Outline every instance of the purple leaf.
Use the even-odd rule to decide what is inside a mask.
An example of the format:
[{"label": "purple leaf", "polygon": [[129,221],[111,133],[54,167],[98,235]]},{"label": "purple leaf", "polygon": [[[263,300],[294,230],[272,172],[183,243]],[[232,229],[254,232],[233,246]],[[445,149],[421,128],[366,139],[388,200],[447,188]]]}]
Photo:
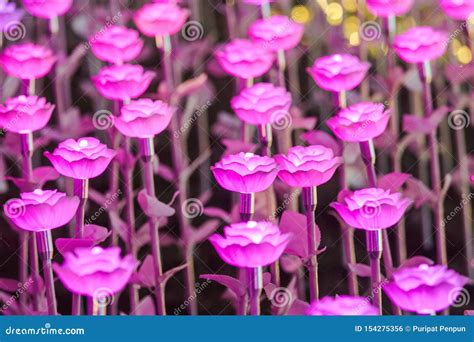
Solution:
[{"label": "purple leaf", "polygon": [[189,265],[186,263],[173,268],[165,272],[160,278],[160,283],[164,284],[168,283],[166,282],[177,273],[180,271],[184,270]]},{"label": "purple leaf", "polygon": [[214,217],[219,218],[225,222],[228,223],[232,222],[230,215],[224,210],[220,208],[214,207],[205,207],[203,213],[206,215],[210,217]]},{"label": "purple leaf", "polygon": [[77,248],[89,248],[94,246],[95,245],[94,240],[90,239],[86,239],[66,238],[59,238],[55,240],[55,245],[58,251],[62,256],[66,253],[74,251]]},{"label": "purple leaf", "polygon": [[94,241],[94,245],[104,241],[111,233],[107,228],[101,226],[90,224],[84,226],[84,228],[83,239],[90,240]]},{"label": "purple leaf", "polygon": [[159,201],[156,197],[149,196],[144,189],[139,192],[138,197],[138,202],[140,206],[147,216],[159,218],[163,217],[167,217],[171,216],[175,214],[175,210],[171,207],[164,203]]},{"label": "purple leaf", "polygon": [[141,300],[137,306],[136,310],[134,314],[141,316],[152,316],[156,314],[155,305],[152,296],[148,295]]},{"label": "purple leaf", "polygon": [[408,133],[414,133],[429,134],[437,130],[438,126],[448,113],[450,109],[446,106],[442,106],[431,114],[428,118],[426,118],[414,115],[403,115],[403,130]]},{"label": "purple leaf", "polygon": [[301,138],[310,145],[320,145],[324,146],[333,150],[333,152],[336,156],[340,156],[342,153],[339,143],[329,134],[324,131],[314,130],[309,132],[301,134]]},{"label": "purple leaf", "polygon": [[280,259],[280,263],[283,270],[287,273],[293,273],[298,272],[298,271],[302,266],[303,265],[301,260],[299,257],[292,255],[282,255]]},{"label": "purple leaf", "polygon": [[137,279],[139,283],[143,286],[150,288],[154,286],[156,282],[154,276],[154,272],[153,259],[152,255],[147,255],[139,268],[139,269],[136,275],[137,275]]},{"label": "purple leaf", "polygon": [[399,268],[412,267],[416,267],[423,264],[432,265],[434,264],[434,261],[426,257],[422,256],[415,256],[413,257],[408,259],[403,262],[399,267]]},{"label": "purple leaf", "polygon": [[14,279],[0,278],[0,290],[10,292],[16,292],[22,285],[18,280]]},{"label": "purple leaf", "polygon": [[371,275],[371,270],[370,266],[363,264],[358,263],[356,264],[348,264],[349,269],[358,276],[363,277],[370,277]]},{"label": "purple leaf", "polygon": [[213,233],[219,228],[220,222],[220,221],[215,219],[211,219],[202,224],[197,230],[190,230],[191,234],[189,241],[192,244],[196,244],[205,240]]},{"label": "purple leaf", "polygon": [[[286,253],[304,258],[309,256],[308,250],[306,220],[306,216],[296,212],[288,211],[288,210],[283,213],[280,223],[280,228],[282,232],[287,233],[292,233],[293,237],[290,241],[285,251]],[[316,246],[319,246],[320,240],[320,233],[317,237],[317,242]],[[319,228],[317,230],[319,233]]]},{"label": "purple leaf", "polygon": [[201,279],[205,279],[218,282],[220,284],[225,286],[237,296],[240,297],[244,295],[246,291],[246,286],[243,284],[237,279],[230,276],[225,275],[211,274],[204,274],[200,276]]},{"label": "purple leaf", "polygon": [[411,176],[410,174],[397,172],[393,172],[379,177],[378,182],[378,187],[386,190],[390,190],[390,192],[399,192],[401,188],[405,183]]},{"label": "purple leaf", "polygon": [[418,208],[427,202],[431,206],[435,204],[438,199],[436,195],[425,185],[419,180],[414,178],[409,178],[407,181],[407,188],[404,192],[405,196],[414,200],[415,207]]}]

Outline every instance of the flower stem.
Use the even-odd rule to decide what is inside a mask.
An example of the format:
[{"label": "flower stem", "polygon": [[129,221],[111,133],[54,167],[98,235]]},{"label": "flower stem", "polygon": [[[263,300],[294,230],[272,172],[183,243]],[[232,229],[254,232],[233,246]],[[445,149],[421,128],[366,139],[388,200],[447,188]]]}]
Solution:
[{"label": "flower stem", "polygon": [[[434,209],[434,219],[436,243],[437,262],[443,265],[447,265],[446,234],[443,222],[444,204],[441,195],[442,187],[440,170],[439,147],[438,141],[436,135],[436,129],[428,135],[429,152],[431,161],[431,178],[433,190],[438,200]],[[424,112],[426,117],[430,117],[433,112],[433,108],[431,88],[432,75],[430,62],[426,62],[418,65],[418,70],[423,86]]]},{"label": "flower stem", "polygon": [[[88,179],[74,179],[74,194],[79,197],[80,201],[78,209],[76,213],[76,227],[75,238],[79,238],[79,239],[83,237],[84,224],[85,212],[88,196],[89,183]],[[82,300],[80,295],[73,294],[72,305],[72,315],[81,315],[82,307]]]},{"label": "flower stem", "polygon": [[[150,217],[149,225],[151,240],[151,245],[153,260],[154,272],[156,284],[155,289],[155,296],[158,315],[166,315],[164,287],[161,278],[163,272],[160,247],[158,224],[156,217]],[[143,180],[147,194],[152,197],[156,197],[153,170],[153,160],[155,157],[153,138],[146,138],[144,139],[140,139],[140,153],[142,158],[143,168]]]},{"label": "flower stem", "polygon": [[49,230],[36,233],[39,253],[41,257],[43,264],[43,271],[45,283],[47,301],[48,303],[48,315],[57,315],[57,305],[55,291],[54,278],[52,266],[53,248],[53,244],[51,231]]},{"label": "flower stem", "polygon": [[315,212],[317,204],[317,187],[304,187],[302,193],[302,200],[306,215],[307,221],[308,254],[309,258],[307,266],[309,274],[310,294],[310,298],[311,302],[319,299],[318,269],[317,252],[317,233],[315,221]]},{"label": "flower stem", "polygon": [[381,281],[381,277],[380,262],[382,251],[382,237],[381,230],[374,231],[366,231],[366,237],[367,249],[369,256],[370,260],[371,276],[371,295],[373,298],[373,304],[378,308],[380,316],[382,313],[382,300]]},{"label": "flower stem", "polygon": [[286,64],[286,60],[285,51],[283,50],[279,50],[277,51],[278,71],[278,82],[280,87],[286,88],[285,76]]},{"label": "flower stem", "polygon": [[260,298],[263,287],[263,276],[262,267],[257,267],[255,268],[249,268],[247,273],[248,277],[248,290],[250,301],[250,315],[257,316],[261,314],[260,302]]}]

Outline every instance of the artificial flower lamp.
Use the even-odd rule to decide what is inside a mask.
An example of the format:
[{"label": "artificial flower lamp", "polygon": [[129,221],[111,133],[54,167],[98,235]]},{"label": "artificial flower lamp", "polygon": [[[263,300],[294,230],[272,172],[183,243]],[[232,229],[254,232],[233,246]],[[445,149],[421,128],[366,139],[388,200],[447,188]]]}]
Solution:
[{"label": "artificial flower lamp", "polygon": [[222,159],[211,168],[212,173],[221,187],[229,191],[240,193],[240,210],[243,220],[250,219],[254,211],[254,193],[264,191],[269,188],[275,179],[278,172],[276,163],[274,159],[266,156],[259,156],[252,153],[241,153],[234,155],[230,155]]},{"label": "artificial flower lamp", "polygon": [[137,58],[142,50],[144,41],[139,38],[139,33],[135,30],[120,26],[113,26],[108,28],[104,32],[100,32],[90,38],[89,41],[92,51],[97,58],[103,61],[119,65]]},{"label": "artificial flower lamp", "polygon": [[149,37],[160,37],[172,35],[180,31],[190,14],[189,11],[180,7],[176,4],[169,2],[167,3],[150,3],[145,5],[135,12],[133,19],[135,24],[143,34]]},{"label": "artificial flower lamp", "polygon": [[112,300],[113,296],[124,288],[129,281],[137,265],[137,262],[132,255],[128,255],[123,258],[120,255],[120,248],[116,247],[112,247],[105,249],[98,247],[91,248],[77,248],[72,252],[65,253],[63,265],[54,263],[53,267],[60,280],[68,290],[78,295],[85,295],[93,300],[95,309],[98,307],[104,309],[108,302]]},{"label": "artificial flower lamp", "polygon": [[316,316],[369,316],[378,315],[378,310],[364,297],[342,295],[334,297],[327,296],[322,298],[318,301],[312,302],[306,313],[307,315]]},{"label": "artificial flower lamp", "polygon": [[125,65],[115,65],[102,68],[98,74],[92,77],[92,80],[101,95],[110,100],[117,100],[126,101],[141,96],[146,91],[155,75],[155,73],[151,71],[145,71],[143,67],[138,65],[123,64]]},{"label": "artificial flower lamp", "polygon": [[474,13],[474,0],[439,0],[439,4],[441,8],[445,13],[446,15],[455,20],[468,20],[472,13]]},{"label": "artificial flower lamp", "polygon": [[0,105],[0,126],[2,126],[5,131],[9,131],[21,134],[27,134],[41,129],[45,127],[50,119],[55,106],[47,102],[45,98],[34,96],[27,96],[21,95],[17,97],[7,99],[5,103]]},{"label": "artificial flower lamp", "polygon": [[445,52],[448,45],[448,35],[444,32],[436,30],[431,27],[423,26],[411,28],[406,32],[396,36],[393,45],[396,53],[401,59],[408,63],[413,63],[418,64],[428,62],[436,59],[442,56]]},{"label": "artificial flower lamp", "polygon": [[303,35],[304,29],[304,25],[296,23],[296,22],[285,16],[274,15],[268,18],[254,21],[250,26],[248,32],[250,39],[264,48],[276,52],[290,50],[298,45]]},{"label": "artificial flower lamp", "polygon": [[71,221],[77,211],[79,204],[79,198],[75,197],[67,197],[65,193],[58,192],[57,190],[45,190],[37,189],[32,192],[21,193],[19,199],[11,199],[5,204],[4,209],[6,216],[10,218],[15,225],[24,230],[32,232],[36,235],[36,241],[39,253],[43,262],[43,270],[48,308],[48,314],[53,315],[57,315],[57,309],[52,265],[53,249],[51,230],[63,226]]},{"label": "artificial flower lamp", "polygon": [[381,292],[379,289],[381,283],[380,260],[382,252],[382,236],[381,231],[397,224],[404,214],[406,210],[412,203],[412,199],[404,199],[400,193],[392,193],[388,190],[377,188],[368,188],[351,192],[344,189],[339,195],[339,202],[332,203],[331,205],[345,222],[349,226],[366,231],[366,247],[370,260],[372,289],[374,306],[378,307],[379,314],[382,314],[382,303]]},{"label": "artificial flower lamp", "polygon": [[414,3],[414,0],[367,0],[366,3],[368,10],[373,14],[377,16],[385,18],[391,16],[399,16],[404,14],[408,12],[412,7]]},{"label": "artificial flower lamp", "polygon": [[261,222],[250,221],[233,224],[224,228],[225,238],[217,233],[208,238],[213,245],[220,257],[228,264],[248,270],[248,288],[251,305],[251,313],[254,315],[260,315],[260,296],[262,289],[262,267],[269,265],[278,260],[283,253],[292,236],[288,234],[281,233],[279,228],[270,222],[263,221]]},{"label": "artificial flower lamp", "polygon": [[263,49],[257,44],[249,40],[241,39],[235,39],[223,46],[217,51],[215,53],[217,60],[222,68],[229,74],[235,77],[247,80],[251,80],[255,78],[263,75],[270,70],[274,60],[274,54],[269,50]]},{"label": "artificial flower lamp", "polygon": [[45,47],[29,43],[12,45],[4,49],[0,56],[0,63],[3,69],[8,75],[29,81],[43,77],[49,73],[53,65],[57,61],[51,49]]},{"label": "artificial flower lamp", "polygon": [[285,183],[292,187],[298,187],[303,188],[302,195],[302,201],[307,217],[307,234],[308,250],[312,254],[307,265],[310,277],[310,300],[317,300],[319,291],[318,280],[318,267],[316,251],[318,246],[316,244],[317,229],[315,223],[315,212],[317,204],[317,186],[326,183],[334,174],[337,168],[342,162],[342,158],[334,156],[333,151],[329,148],[317,145],[307,147],[297,146],[290,148],[287,155],[276,155],[275,157],[280,169],[277,176]]},{"label": "artificial flower lamp", "polygon": [[331,91],[338,94],[342,94],[359,86],[365,77],[370,67],[370,64],[366,62],[362,62],[358,57],[347,54],[336,54],[334,55],[322,57],[316,60],[311,68],[308,68],[308,72],[313,78],[317,85],[324,90]]},{"label": "artificial flower lamp", "polygon": [[73,0],[22,0],[22,3],[25,9],[33,16],[45,19],[49,19],[60,16],[64,15],[71,7],[73,3]]},{"label": "artificial flower lamp", "polygon": [[115,127],[125,136],[136,138],[150,138],[164,131],[169,124],[175,108],[162,101],[154,101],[150,99],[140,99],[132,101],[121,108],[121,116],[116,118],[114,122]]},{"label": "artificial flower lamp", "polygon": [[403,309],[423,315],[430,315],[446,309],[455,303],[464,286],[468,283],[469,279],[446,267],[447,266],[437,265],[430,266],[425,263],[416,267],[404,267],[393,273],[390,282],[385,285],[383,289],[392,302]]},{"label": "artificial flower lamp", "polygon": [[362,102],[350,106],[341,110],[335,115],[326,121],[326,123],[336,136],[343,141],[350,142],[360,142],[369,141],[383,134],[390,120],[390,110],[386,110],[383,104],[367,102]]},{"label": "artificial flower lamp", "polygon": [[76,140],[72,139],[68,139],[60,143],[53,153],[46,151],[44,155],[48,158],[56,170],[58,172],[64,176],[80,180],[95,178],[104,172],[107,167],[116,154],[114,150],[108,148],[97,139],[90,137],[87,137]]}]

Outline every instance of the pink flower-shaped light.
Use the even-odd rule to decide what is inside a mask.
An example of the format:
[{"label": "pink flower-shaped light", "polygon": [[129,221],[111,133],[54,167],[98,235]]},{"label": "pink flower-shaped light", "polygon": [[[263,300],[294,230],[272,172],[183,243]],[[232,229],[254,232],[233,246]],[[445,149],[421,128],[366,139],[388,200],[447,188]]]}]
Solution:
[{"label": "pink flower-shaped light", "polygon": [[280,116],[282,114],[287,116],[291,105],[291,94],[282,87],[277,87],[270,83],[258,83],[241,91],[240,94],[234,97],[231,102],[231,107],[239,118],[246,123],[254,125],[263,125],[271,123],[277,120]]},{"label": "pink flower-shaped light", "polygon": [[126,64],[122,65],[116,65],[107,67],[103,67],[97,75],[92,77],[92,79],[97,89],[101,95],[110,100],[119,100],[126,101],[141,96],[146,91],[155,75],[155,73],[151,71],[145,71],[141,65],[135,65]]},{"label": "pink flower-shaped light", "polygon": [[307,315],[318,316],[352,316],[367,315],[369,316],[378,315],[378,309],[371,304],[366,297],[342,295],[341,296],[333,297],[327,296],[322,298],[318,301],[313,302],[306,312]]},{"label": "pink flower-shaped light", "polygon": [[259,44],[263,48],[273,51],[284,50],[290,50],[298,45],[303,35],[304,29],[304,25],[297,23],[285,16],[271,16],[270,18],[257,20],[251,25],[248,31],[248,34],[252,41]]},{"label": "pink flower-shaped light", "polygon": [[445,32],[434,30],[433,28],[425,26],[418,27],[415,27],[395,37],[393,46],[398,56],[407,63],[420,63],[436,59],[442,56],[446,51],[448,44],[448,36]]},{"label": "pink flower-shaped light", "polygon": [[373,231],[387,228],[396,224],[404,214],[407,208],[411,205],[413,201],[407,198],[402,198],[401,193],[390,193],[390,191],[379,188],[367,188],[351,192],[345,190],[345,195],[340,202],[334,202],[331,205],[348,225],[355,228]]},{"label": "pink flower-shaped light", "polygon": [[0,126],[2,126],[5,131],[9,131],[17,133],[30,133],[44,128],[50,119],[55,106],[47,102],[45,98],[34,96],[26,96],[22,95],[17,97],[7,99],[5,103],[0,105]]},{"label": "pink flower-shaped light", "polygon": [[68,12],[71,7],[73,3],[73,0],[22,0],[22,3],[25,9],[32,15],[40,18],[47,19],[52,19],[50,18],[61,16]]},{"label": "pink flower-shaped light", "polygon": [[0,56],[0,63],[3,69],[8,75],[22,79],[29,80],[41,78],[48,74],[56,61],[56,58],[51,50],[45,47],[29,43],[21,44],[12,45],[4,49]]},{"label": "pink flower-shaped light", "polygon": [[98,139],[90,137],[86,137],[76,140],[72,139],[68,139],[60,143],[53,153],[45,152],[44,155],[50,160],[56,171],[65,176],[77,179],[90,179],[98,176],[103,173],[116,154],[115,150],[108,149],[106,145],[102,144]]},{"label": "pink flower-shaped light", "polygon": [[308,72],[313,78],[317,85],[321,88],[328,91],[338,92],[351,90],[357,87],[364,79],[370,67],[369,63],[360,61],[358,57],[347,54],[334,54],[336,55],[327,56],[317,59],[311,68],[308,68]]},{"label": "pink flower-shaped light", "polygon": [[139,99],[141,100],[132,101],[128,104],[124,105],[121,110],[121,116],[116,118],[114,123],[116,128],[125,136],[139,138],[145,138],[152,137],[162,132],[169,124],[175,108],[171,107],[166,103],[161,101],[154,101],[150,99]]},{"label": "pink flower-shaped light", "polygon": [[116,247],[112,247],[105,249],[97,246],[92,248],[77,248],[72,252],[65,253],[64,258],[64,263],[61,265],[55,263],[53,266],[54,270],[62,282],[68,290],[74,293],[98,299],[103,296],[108,297],[123,290],[137,266],[137,262],[132,255],[128,255],[123,258],[120,255],[120,248]]},{"label": "pink flower-shaped light", "polygon": [[474,13],[474,0],[439,0],[440,6],[447,16],[448,16],[455,20],[468,20],[472,13]]},{"label": "pink flower-shaped light", "polygon": [[173,3],[149,3],[140,8],[135,14],[133,18],[135,24],[143,34],[150,37],[172,35],[180,31],[190,14],[188,10],[184,9]]},{"label": "pink flower-shaped light", "polygon": [[259,45],[249,40],[241,39],[234,39],[229,43],[220,48],[215,54],[217,60],[223,69],[230,75],[244,79],[249,79],[261,76],[268,72],[272,65],[274,60],[274,54],[270,50],[264,49]]},{"label": "pink flower-shaped light", "polygon": [[143,47],[143,42],[139,37],[139,33],[135,30],[120,26],[112,26],[103,32],[101,31],[97,33],[89,39],[89,41],[92,51],[96,57],[103,61],[115,64],[122,64],[138,57]]},{"label": "pink flower-shaped light", "polygon": [[34,192],[20,193],[20,198],[8,200],[4,206],[4,213],[19,227],[27,231],[38,232],[49,230],[60,227],[68,223],[74,216],[79,205],[79,201],[78,197],[67,197],[65,193],[58,192],[57,190],[46,190],[36,189]]},{"label": "pink flower-shaped light", "polygon": [[469,279],[460,275],[454,271],[440,265],[429,266],[425,264],[414,267],[404,267],[393,273],[391,281],[383,287],[384,290],[391,301],[402,309],[420,314],[434,314],[435,312],[443,310],[454,304],[463,287],[468,283]]},{"label": "pink flower-shaped light", "polygon": [[368,9],[371,13],[380,17],[397,16],[402,15],[406,13],[412,8],[414,1],[412,0],[367,0],[366,3]]},{"label": "pink flower-shaped light", "polygon": [[227,156],[210,168],[214,176],[221,187],[230,191],[242,193],[252,193],[264,191],[272,184],[277,175],[277,165],[274,159],[269,157],[256,155],[252,153],[242,153]]},{"label": "pink flower-shaped light", "polygon": [[[0,0],[0,32],[6,32],[13,33],[13,36],[16,37],[15,33],[18,27],[18,23],[24,15],[24,11],[20,9],[17,9],[15,2],[9,2],[6,0]],[[21,37],[21,31],[20,34]]]},{"label": "pink flower-shaped light", "polygon": [[361,142],[368,141],[382,134],[385,130],[390,119],[390,110],[385,111],[383,104],[372,103],[368,102],[364,102],[349,106],[349,107],[341,110],[337,114],[326,121],[326,123],[336,136],[343,141],[352,142]]},{"label": "pink flower-shaped light", "polygon": [[269,265],[280,258],[292,236],[291,234],[282,234],[277,226],[270,222],[264,221],[258,222],[251,221],[232,224],[224,228],[225,238],[217,233],[208,238],[220,256],[224,261],[232,266],[254,268]]},{"label": "pink flower-shaped light", "polygon": [[277,176],[284,182],[290,186],[295,187],[309,187],[318,186],[327,182],[334,174],[337,168],[343,161],[341,157],[335,157],[332,149],[318,145],[305,147],[297,146],[290,148],[287,155],[276,155],[275,159],[279,165],[280,169]]}]

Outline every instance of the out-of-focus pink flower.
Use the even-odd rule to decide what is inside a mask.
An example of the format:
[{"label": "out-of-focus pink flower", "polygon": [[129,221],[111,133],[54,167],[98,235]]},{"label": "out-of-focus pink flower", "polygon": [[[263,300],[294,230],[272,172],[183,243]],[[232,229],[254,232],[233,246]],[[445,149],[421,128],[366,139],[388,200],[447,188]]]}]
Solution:
[{"label": "out-of-focus pink flower", "polygon": [[102,144],[98,139],[90,137],[86,137],[76,140],[72,139],[68,139],[60,143],[53,153],[45,152],[44,155],[50,160],[56,171],[65,176],[77,179],[90,179],[98,176],[103,173],[116,154],[115,150],[108,149],[106,145]]},{"label": "out-of-focus pink flower", "polygon": [[26,96],[22,95],[17,97],[7,99],[5,103],[0,105],[0,126],[2,126],[5,131],[9,131],[17,133],[30,133],[44,128],[50,119],[55,106],[47,102],[45,98],[34,96]]},{"label": "out-of-focus pink flower", "polygon": [[287,116],[291,105],[291,94],[281,87],[277,87],[270,83],[258,83],[241,91],[240,94],[234,97],[231,102],[231,107],[239,118],[246,123],[254,125],[263,125],[271,123],[278,119],[282,114]]},{"label": "out-of-focus pink flower", "polygon": [[369,63],[360,61],[358,57],[347,54],[334,54],[336,55],[327,56],[317,59],[311,68],[308,68],[308,72],[313,78],[318,86],[323,89],[329,91],[338,92],[351,90],[357,87],[364,79],[370,67]]},{"label": "out-of-focus pink flower", "polygon": [[235,39],[223,46],[215,53],[217,60],[222,68],[230,75],[244,79],[249,79],[261,76],[268,72],[272,65],[274,60],[274,54],[269,50],[260,48],[261,46],[249,40],[241,39]]},{"label": "out-of-focus pink flower", "polygon": [[341,110],[337,114],[326,121],[328,126],[339,139],[349,142],[361,142],[370,140],[381,135],[385,130],[390,119],[390,110],[385,111],[383,104],[380,104],[368,102],[357,103]]},{"label": "out-of-focus pink flower", "polygon": [[448,16],[455,20],[468,20],[471,14],[474,13],[474,0],[439,0],[440,6],[447,16]]},{"label": "out-of-focus pink flower", "polygon": [[150,37],[172,35],[180,31],[190,14],[188,10],[184,9],[173,3],[149,3],[137,10],[133,18],[135,24],[143,34]]},{"label": "out-of-focus pink flower", "polygon": [[272,51],[285,50],[285,51],[296,47],[299,43],[303,35],[304,29],[304,25],[297,23],[285,16],[271,16],[270,18],[257,20],[250,26],[248,33],[249,37],[262,48],[268,49]]},{"label": "out-of-focus pink flower", "polygon": [[262,5],[273,2],[275,0],[244,0],[244,3],[248,4],[257,5]]},{"label": "out-of-focus pink flower", "polygon": [[32,192],[21,193],[20,198],[14,199],[10,199],[4,206],[4,213],[20,228],[29,231],[37,232],[49,230],[60,227],[68,223],[74,216],[79,205],[79,201],[78,197],[67,197],[65,193],[58,192],[57,190],[45,190],[37,189]]},{"label": "out-of-focus pink flower", "polygon": [[269,265],[280,258],[292,236],[291,234],[285,234],[281,233],[278,227],[270,222],[264,221],[259,222],[253,221],[248,222],[244,222],[232,224],[224,228],[225,238],[217,233],[208,238],[213,245],[219,255],[224,261],[232,266],[254,268]]},{"label": "out-of-focus pink flower", "polygon": [[395,37],[393,46],[398,56],[407,63],[420,63],[436,59],[442,56],[446,51],[448,44],[448,36],[445,32],[434,30],[433,28],[425,26],[418,27],[415,27]]},{"label": "out-of-focus pink flower", "polygon": [[368,9],[371,13],[380,17],[397,16],[402,15],[406,13],[412,8],[414,1],[412,0],[367,0],[366,3]]},{"label": "out-of-focus pink flower", "polygon": [[22,79],[28,80],[41,78],[49,73],[56,60],[56,58],[51,50],[45,47],[29,43],[21,44],[12,45],[4,49],[0,56],[0,63],[3,69],[8,75]]},{"label": "out-of-focus pink flower", "polygon": [[343,161],[341,157],[335,157],[332,149],[319,145],[307,146],[309,147],[296,146],[289,149],[287,155],[276,155],[275,159],[279,165],[280,169],[277,176],[284,182],[290,186],[295,187],[309,187],[318,186],[327,182],[333,175],[337,168]]},{"label": "out-of-focus pink flower", "polygon": [[22,0],[22,3],[25,9],[32,15],[40,18],[47,19],[52,19],[50,18],[61,16],[68,12],[71,7],[73,3],[73,0]]},{"label": "out-of-focus pink flower", "polygon": [[277,175],[277,165],[274,159],[269,157],[256,155],[252,153],[242,153],[226,156],[220,161],[210,168],[214,176],[221,187],[230,191],[242,193],[252,193],[264,191],[272,184]]},{"label": "out-of-focus pink flower", "polygon": [[124,105],[121,110],[121,116],[115,119],[115,127],[124,135],[129,137],[142,138],[152,137],[162,132],[168,126],[175,109],[164,102],[160,101],[154,101],[150,99],[139,99],[141,100],[132,101],[128,104]]},{"label": "out-of-focus pink flower", "polygon": [[115,64],[122,64],[137,58],[143,47],[143,42],[139,37],[139,33],[135,30],[120,26],[113,26],[103,31],[105,32],[100,31],[90,38],[89,41],[92,51],[96,57],[103,61]]},{"label": "out-of-focus pink flower", "polygon": [[399,221],[413,201],[407,198],[402,198],[402,193],[392,193],[388,190],[377,188],[367,188],[352,192],[345,190],[340,202],[334,202],[331,205],[348,225],[352,227],[371,231],[383,229],[393,226]]},{"label": "out-of-focus pink flower", "polygon": [[420,314],[432,314],[445,309],[455,303],[463,288],[468,282],[468,278],[462,276],[456,272],[447,268],[446,266],[438,265],[431,266],[423,264],[416,267],[404,267],[393,273],[391,281],[383,287],[384,290],[393,303],[402,309]]},{"label": "out-of-focus pink flower", "polygon": [[20,9],[17,9],[15,2],[9,2],[6,0],[0,0],[0,31],[7,32],[9,36],[14,38],[18,37],[21,38],[22,33],[19,26],[19,22],[24,15],[24,11]]},{"label": "out-of-focus pink flower", "polygon": [[308,309],[306,313],[307,315],[318,316],[351,316],[366,315],[371,316],[379,314],[377,308],[370,304],[366,297],[342,295],[334,297],[327,296],[322,298],[318,301],[313,302]]},{"label": "out-of-focus pink flower", "polygon": [[100,94],[110,100],[119,100],[126,101],[141,96],[146,91],[155,75],[155,73],[151,71],[145,71],[141,65],[135,65],[126,64],[122,65],[118,65],[103,67],[98,74],[91,78]]},{"label": "out-of-focus pink flower", "polygon": [[98,299],[102,297],[109,297],[116,293],[120,292],[127,284],[138,263],[132,255],[128,255],[123,258],[120,255],[120,248],[116,247],[112,247],[105,249],[97,246],[92,248],[77,248],[72,252],[65,253],[64,258],[64,263],[61,265],[54,263],[53,266],[54,270],[66,288],[70,291],[74,293]]}]

